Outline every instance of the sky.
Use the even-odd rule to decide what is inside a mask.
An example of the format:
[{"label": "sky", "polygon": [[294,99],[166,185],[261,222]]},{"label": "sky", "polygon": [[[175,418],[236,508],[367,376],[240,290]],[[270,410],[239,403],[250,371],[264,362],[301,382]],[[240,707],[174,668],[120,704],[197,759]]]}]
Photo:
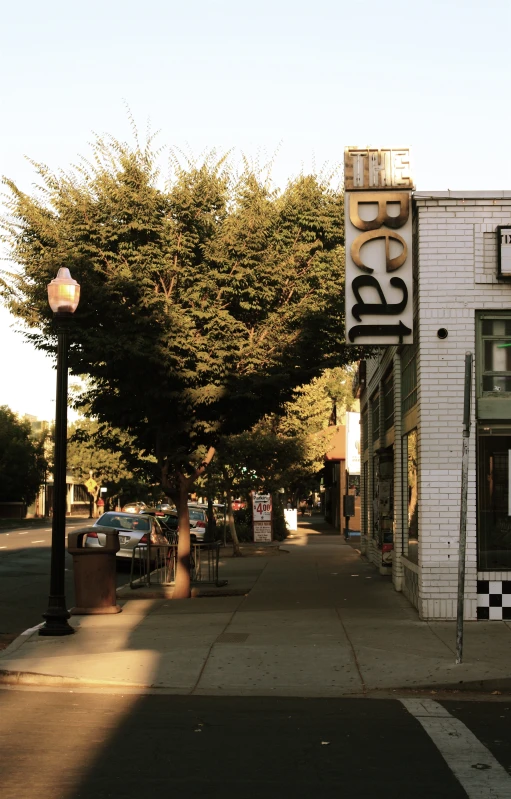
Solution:
[{"label": "sky", "polygon": [[[158,131],[157,144],[196,156],[212,148],[263,164],[273,159],[272,175],[278,187],[301,172],[339,169],[345,145],[412,146],[413,169],[417,190],[511,190],[509,63],[510,1],[502,0],[429,0],[428,4],[398,0],[257,0],[188,0],[91,0],[82,4],[58,0],[27,0],[3,6],[0,36],[0,175],[10,178],[23,190],[31,193],[36,176],[29,159],[47,164],[52,170],[67,169],[82,156],[87,157],[95,133],[107,133],[133,144],[132,118],[143,140],[147,130]],[[26,343],[6,309],[0,307],[0,405],[49,420],[54,416],[55,376],[52,361]],[[10,269],[7,259],[0,268]]]}]

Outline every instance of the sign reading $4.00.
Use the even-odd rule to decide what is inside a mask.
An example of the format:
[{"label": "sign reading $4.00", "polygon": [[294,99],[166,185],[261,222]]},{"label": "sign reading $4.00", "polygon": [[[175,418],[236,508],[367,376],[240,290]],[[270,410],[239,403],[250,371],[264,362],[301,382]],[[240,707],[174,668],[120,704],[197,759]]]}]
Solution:
[{"label": "sign reading $4.00", "polygon": [[271,494],[256,494],[253,495],[253,518],[254,522],[259,521],[271,521],[272,515]]}]

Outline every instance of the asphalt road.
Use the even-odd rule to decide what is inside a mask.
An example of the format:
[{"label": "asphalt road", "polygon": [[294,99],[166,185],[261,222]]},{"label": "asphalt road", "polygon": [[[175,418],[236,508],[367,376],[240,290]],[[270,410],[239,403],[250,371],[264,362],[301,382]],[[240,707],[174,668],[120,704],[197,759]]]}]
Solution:
[{"label": "asphalt road", "polygon": [[[13,527],[0,530],[0,648],[4,647],[20,633],[42,621],[42,613],[46,611],[50,581],[51,522],[34,525],[30,523],[23,527]],[[68,607],[72,607],[74,603],[74,591],[72,567],[72,558],[66,552],[66,596]],[[129,566],[123,563],[118,565],[117,584],[122,585],[129,580]],[[88,519],[67,519],[66,529],[83,527],[90,523]]]},{"label": "asphalt road", "polygon": [[[401,701],[390,699],[302,699],[147,696],[0,689],[0,781],[3,799],[135,799],[141,796],[234,797],[238,799],[327,798],[440,799],[503,799],[510,796],[511,780],[511,702],[433,702],[459,729],[458,737],[434,740]],[[456,777],[452,769],[463,767],[465,751],[465,769]]]}]

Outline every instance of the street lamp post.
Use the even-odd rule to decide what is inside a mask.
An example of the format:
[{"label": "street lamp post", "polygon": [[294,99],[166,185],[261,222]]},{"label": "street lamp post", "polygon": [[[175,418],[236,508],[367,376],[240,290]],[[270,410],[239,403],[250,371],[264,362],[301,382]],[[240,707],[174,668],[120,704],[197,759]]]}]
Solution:
[{"label": "street lamp post", "polygon": [[70,614],[66,607],[65,588],[65,525],[66,507],[67,421],[68,365],[68,332],[70,320],[78,305],[80,293],[80,286],[71,276],[67,268],[60,268],[57,277],[48,284],[48,300],[54,315],[54,322],[58,337],[55,432],[54,461],[54,484],[51,559],[50,592],[47,611],[42,615],[46,622],[39,630],[39,635],[56,636],[72,634],[75,629],[68,624]]}]

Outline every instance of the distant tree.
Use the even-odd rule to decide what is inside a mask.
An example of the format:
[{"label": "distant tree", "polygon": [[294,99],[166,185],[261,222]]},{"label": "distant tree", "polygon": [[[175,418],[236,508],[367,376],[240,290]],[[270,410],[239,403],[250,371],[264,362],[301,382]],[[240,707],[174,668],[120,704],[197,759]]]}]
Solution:
[{"label": "distant tree", "polygon": [[285,405],[284,412],[278,421],[278,429],[283,434],[300,440],[302,456],[287,473],[286,487],[289,494],[294,496],[296,502],[300,496],[305,496],[318,489],[319,483],[319,474],[324,465],[324,457],[331,450],[334,425],[344,422],[346,412],[359,406],[352,394],[353,367],[349,364],[345,367],[338,367],[326,370],[318,377],[294,390],[292,399]]},{"label": "distant tree", "polygon": [[303,385],[298,386],[293,390],[291,400],[286,403],[280,422],[280,427],[283,431],[295,434],[306,429],[310,432],[317,432],[332,424],[342,424],[347,411],[353,410],[358,407],[358,401],[353,397],[352,388],[354,369],[350,364],[345,367],[339,367],[325,370],[322,374]]},{"label": "distant tree", "polygon": [[180,537],[175,597],[189,596],[190,539],[187,497],[195,481],[206,469],[222,436],[249,430],[263,415],[279,411],[295,386],[308,381],[328,367],[344,364],[357,355],[353,348],[344,349],[343,282],[343,197],[316,176],[300,176],[279,193],[247,165],[238,178],[225,160],[208,156],[201,165],[175,166],[168,187],[161,188],[152,143],[134,148],[111,139],[98,139],[91,158],[69,174],[53,174],[43,165],[36,165],[42,190],[30,197],[7,180],[9,217],[4,221],[5,238],[19,271],[4,278],[4,294],[11,310],[36,331],[27,335],[40,349],[55,352],[55,341],[45,288],[60,266],[68,266],[82,287],[81,301],[72,326],[69,360],[72,372],[89,377],[89,386],[81,402],[100,423],[124,429],[133,438],[137,449],[155,457],[155,477],[178,506]]},{"label": "distant tree", "polygon": [[235,557],[241,555],[232,504],[233,497],[238,496],[244,497],[248,503],[252,491],[258,491],[274,494],[288,482],[288,471],[294,469],[296,464],[303,461],[306,455],[303,449],[303,439],[299,437],[290,437],[277,433],[273,428],[271,419],[267,417],[258,423],[249,431],[236,435],[224,436],[219,445],[215,459],[208,470],[203,484],[209,497],[216,492],[227,502],[226,514]]},{"label": "distant tree", "polygon": [[[91,476],[97,484],[91,495],[95,507],[96,507],[101,487],[107,488],[107,496],[112,502],[117,498],[127,497],[128,492],[132,493],[131,499],[148,499],[153,492],[150,482],[152,467],[147,458],[133,452],[132,442],[129,436],[118,429],[101,427],[97,421],[85,418],[70,425],[68,432],[67,463],[76,478],[85,483]],[[136,461],[137,465],[130,469],[127,463],[133,465]]]},{"label": "distant tree", "polygon": [[342,367],[337,367],[326,371],[326,377],[325,390],[332,402],[332,406],[331,424],[345,424],[346,413],[350,411],[359,411],[359,400],[354,397],[353,392],[353,382],[356,371],[356,364],[352,363]]},{"label": "distant tree", "polygon": [[18,418],[7,406],[0,406],[0,501],[4,502],[13,501],[22,501],[28,505],[32,503],[43,480],[46,466],[44,454],[44,434],[38,439],[34,440],[29,422]]}]

